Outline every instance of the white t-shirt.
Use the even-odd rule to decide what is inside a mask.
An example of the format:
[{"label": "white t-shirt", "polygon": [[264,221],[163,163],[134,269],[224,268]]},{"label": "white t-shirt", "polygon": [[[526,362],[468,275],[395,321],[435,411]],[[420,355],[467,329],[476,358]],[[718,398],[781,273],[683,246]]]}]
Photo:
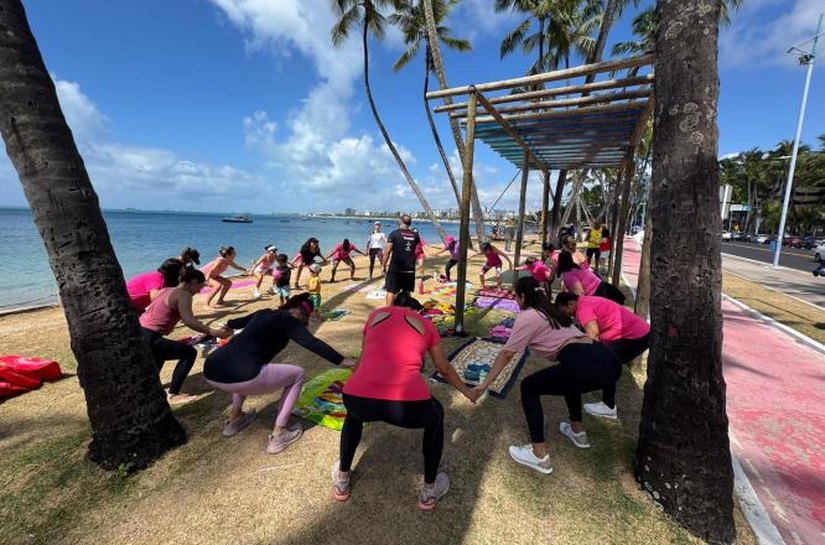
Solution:
[{"label": "white t-shirt", "polygon": [[372,233],[369,237],[368,245],[368,249],[379,249],[384,250],[388,242],[386,235],[382,231],[377,233]]}]

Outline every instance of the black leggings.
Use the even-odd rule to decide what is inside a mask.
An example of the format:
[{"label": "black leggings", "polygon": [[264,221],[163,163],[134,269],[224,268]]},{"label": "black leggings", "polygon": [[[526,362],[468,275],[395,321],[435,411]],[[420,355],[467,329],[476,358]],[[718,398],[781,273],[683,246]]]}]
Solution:
[{"label": "black leggings", "polygon": [[368,250],[369,260],[369,273],[370,279],[373,275],[374,267],[376,259],[377,257],[379,260],[380,265],[381,256],[383,256],[383,251],[379,248],[371,248]]},{"label": "black leggings", "polygon": [[444,439],[444,409],[436,398],[420,401],[394,401],[375,399],[349,395],[345,393],[343,399],[347,412],[341,435],[340,452],[340,471],[349,471],[358,445],[362,436],[363,424],[367,422],[382,421],[398,427],[411,429],[424,427],[424,434],[422,447],[424,458],[424,481],[428,484],[434,484],[442,455]]},{"label": "black leggings", "polygon": [[[628,364],[649,348],[649,333],[642,337],[637,339],[622,339],[606,344],[616,355],[622,364]],[[615,408],[615,404],[616,382],[607,386],[603,389],[602,400],[608,407]]]},{"label": "black leggings", "polygon": [[179,360],[175,367],[170,384],[169,389],[169,394],[179,394],[184,381],[194,364],[197,356],[197,351],[192,347],[186,344],[164,338],[160,333],[144,328],[142,328],[145,341],[150,345],[154,359],[159,371],[162,369],[165,361],[175,359]]},{"label": "black leggings", "polygon": [[521,397],[523,409],[527,422],[532,443],[544,443],[544,416],[540,398],[544,395],[560,395],[565,397],[571,421],[580,423],[582,419],[581,394],[614,385],[621,375],[621,364],[614,353],[601,343],[585,344],[568,344],[559,354],[559,364],[548,367],[525,378],[521,384]]},{"label": "black leggings", "polygon": [[451,270],[458,262],[457,260],[451,259],[450,259],[446,265],[445,268],[445,275],[448,281],[452,281],[450,276]]}]

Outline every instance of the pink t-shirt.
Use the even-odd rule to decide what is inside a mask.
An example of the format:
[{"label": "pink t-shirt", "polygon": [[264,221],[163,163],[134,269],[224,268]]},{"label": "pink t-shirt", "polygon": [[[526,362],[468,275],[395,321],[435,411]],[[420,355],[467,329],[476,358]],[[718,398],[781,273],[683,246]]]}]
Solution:
[{"label": "pink t-shirt", "polygon": [[150,292],[163,289],[165,285],[163,275],[157,271],[152,271],[140,274],[129,280],[126,285],[132,306],[139,310],[144,310],[151,304]]},{"label": "pink t-shirt", "polygon": [[650,327],[648,323],[636,315],[627,308],[611,300],[605,298],[592,296],[579,296],[576,314],[578,322],[583,326],[589,322],[596,320],[599,330],[599,340],[603,342],[611,342],[623,339],[638,339],[649,333]]},{"label": "pink t-shirt", "polygon": [[350,248],[348,252],[344,250],[343,243],[338,243],[335,247],[333,251],[333,259],[339,261],[348,259],[350,257],[350,253],[356,251],[357,249],[354,244],[350,244]]},{"label": "pink t-shirt", "polygon": [[593,295],[600,284],[601,280],[590,268],[585,266],[584,268],[574,268],[567,272],[562,274],[562,281],[565,287],[568,291],[573,292],[573,287],[576,281],[580,282],[586,295]]},{"label": "pink t-shirt", "polygon": [[557,250],[553,251],[550,257],[550,259],[554,264],[557,268],[558,266],[559,256],[561,252],[560,250]]},{"label": "pink t-shirt", "polygon": [[570,339],[583,336],[582,332],[574,326],[564,327],[554,329],[543,315],[535,309],[527,309],[517,315],[510,337],[504,347],[507,351],[518,352],[528,347],[537,354],[549,360],[556,360],[563,343]]},{"label": "pink t-shirt", "polygon": [[500,255],[491,249],[489,252],[484,254],[486,258],[485,267],[489,268],[502,267],[502,261]]},{"label": "pink t-shirt", "polygon": [[543,262],[537,260],[530,265],[527,270],[529,270],[533,278],[538,282],[543,282],[547,280],[552,274],[551,269]]},{"label": "pink t-shirt", "polygon": [[[344,386],[344,393],[356,396],[377,399],[399,401],[418,401],[430,399],[431,393],[421,374],[423,358],[428,351],[440,343],[440,336],[430,321],[424,319],[412,310],[401,307],[380,308],[369,315],[364,330],[364,349],[357,369]],[[389,313],[390,316],[374,326],[370,325],[378,313]],[[423,336],[406,321],[410,319],[420,323],[424,331]]]},{"label": "pink t-shirt", "polygon": [[229,260],[222,257],[218,257],[205,265],[201,270],[208,280],[210,278],[215,278],[219,276],[229,268]]},{"label": "pink t-shirt", "polygon": [[167,303],[169,297],[174,288],[164,288],[155,300],[148,306],[146,310],[139,318],[140,325],[145,328],[159,333],[164,336],[170,334],[180,319],[180,315],[177,309],[169,307]]}]

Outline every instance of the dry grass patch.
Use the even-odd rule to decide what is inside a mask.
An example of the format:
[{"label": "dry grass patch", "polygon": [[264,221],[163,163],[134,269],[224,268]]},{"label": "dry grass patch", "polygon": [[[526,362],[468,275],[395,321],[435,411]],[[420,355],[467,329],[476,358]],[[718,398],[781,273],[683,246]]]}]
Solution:
[{"label": "dry grass patch", "polygon": [[[447,410],[444,465],[452,480],[452,489],[433,514],[420,513],[414,506],[421,477],[420,433],[377,424],[367,427],[356,458],[352,500],[338,505],[332,499],[328,471],[338,456],[339,433],[320,427],[309,429],[300,441],[276,457],[264,453],[268,431],[274,418],[277,395],[251,398],[248,404],[261,412],[256,422],[233,439],[224,439],[220,434],[230,396],[218,391],[173,411],[189,433],[189,443],[169,453],[144,472],[128,477],[102,471],[83,459],[88,436],[83,395],[74,376],[0,404],[0,467],[2,542],[16,544],[258,544],[262,545],[335,544],[484,544],[491,543],[580,545],[700,543],[661,513],[636,484],[630,470],[637,434],[644,368],[639,367],[623,375],[618,389],[619,422],[586,420],[593,448],[583,452],[568,443],[554,430],[567,413],[561,398],[544,398],[554,474],[545,477],[510,462],[506,446],[528,439],[516,389],[505,400],[491,399],[475,407],[442,383],[431,386]],[[0,318],[0,352],[56,357],[71,371],[66,328],[60,310],[47,310]],[[380,304],[357,292],[334,293],[341,283],[324,285],[325,306],[345,307],[353,313],[339,321],[320,324],[316,334],[348,355],[360,351],[361,328],[366,314]],[[304,366],[310,376],[330,367],[300,348],[290,346],[278,359]],[[214,313],[197,306],[195,311],[206,320],[218,320],[273,304],[269,299]],[[479,312],[467,316],[471,332],[482,334],[501,317],[498,312]],[[185,391],[207,391],[200,358],[184,387]],[[742,545],[756,543],[738,511],[737,525]],[[545,364],[531,357],[523,372],[530,373]],[[229,300],[247,298],[251,288],[230,292]],[[173,365],[168,363],[161,376],[167,382]],[[463,340],[444,339],[448,350]],[[181,327],[174,336],[189,334]]]}]

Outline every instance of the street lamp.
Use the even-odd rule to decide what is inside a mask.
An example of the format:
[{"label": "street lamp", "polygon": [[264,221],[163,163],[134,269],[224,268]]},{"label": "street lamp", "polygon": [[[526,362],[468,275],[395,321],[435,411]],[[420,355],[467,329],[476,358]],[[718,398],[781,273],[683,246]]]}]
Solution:
[{"label": "street lamp", "polygon": [[[804,119],[813,66],[816,55],[816,48],[819,37],[822,33],[822,25],[823,15],[820,14],[816,32],[813,37],[793,46],[788,50],[786,54],[799,53],[799,61],[801,65],[807,65],[807,71],[796,132],[786,186],[777,239],[776,247],[773,258],[773,267],[778,267],[787,216],[796,164]],[[812,42],[811,51],[805,51],[802,47]]]}]

